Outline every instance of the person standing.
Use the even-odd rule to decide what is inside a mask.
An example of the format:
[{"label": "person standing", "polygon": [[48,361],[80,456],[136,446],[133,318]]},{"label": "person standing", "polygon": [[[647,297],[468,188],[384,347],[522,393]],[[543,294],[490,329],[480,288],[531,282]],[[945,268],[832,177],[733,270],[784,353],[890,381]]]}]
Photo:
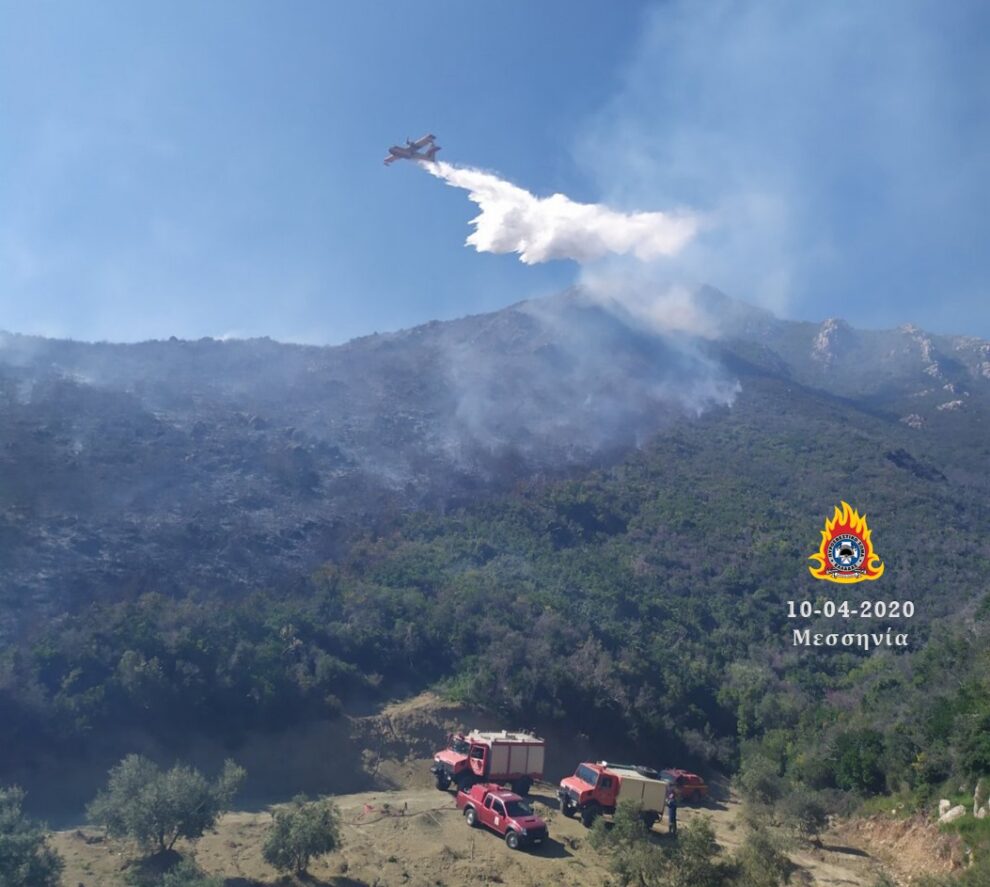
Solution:
[{"label": "person standing", "polygon": [[669,834],[676,836],[677,830],[677,802],[676,793],[673,789],[668,793],[666,802],[668,817],[668,828]]}]

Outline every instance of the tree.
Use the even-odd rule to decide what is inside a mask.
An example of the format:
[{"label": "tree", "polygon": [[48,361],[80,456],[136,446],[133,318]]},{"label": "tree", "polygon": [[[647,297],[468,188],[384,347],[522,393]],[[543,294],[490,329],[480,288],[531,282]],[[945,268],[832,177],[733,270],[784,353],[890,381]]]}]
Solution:
[{"label": "tree", "polygon": [[748,803],[770,807],[783,795],[785,783],[779,772],[779,765],[761,755],[744,758],[736,779],[741,793]]},{"label": "tree", "polygon": [[990,774],[990,709],[985,709],[969,719],[964,733],[960,743],[961,760],[964,770],[970,777],[975,778]]},{"label": "tree", "polygon": [[597,851],[627,851],[629,846],[647,840],[647,830],[638,806],[634,802],[619,801],[612,823],[607,823],[602,817],[597,818],[591,831],[590,842]]},{"label": "tree", "polygon": [[613,827],[609,829],[602,819],[597,820],[592,830],[591,843],[596,850],[611,856],[611,869],[621,884],[639,887],[719,887],[729,882],[730,866],[718,858],[720,853],[710,821],[707,816],[693,821],[680,830],[678,841],[665,848],[658,847],[649,840],[649,834],[635,805],[620,804],[614,817]]},{"label": "tree", "polygon": [[777,887],[787,883],[793,866],[769,832],[764,828],[751,829],[735,856],[736,876],[733,882],[742,887]]},{"label": "tree", "polygon": [[303,795],[297,795],[287,808],[272,812],[273,822],[263,847],[263,855],[266,861],[278,870],[300,874],[305,873],[312,858],[327,854],[339,848],[341,843],[339,815],[335,804],[329,799],[310,801]]},{"label": "tree", "polygon": [[56,887],[60,882],[60,877],[64,864],[60,856],[47,846],[43,826],[25,816],[22,810],[24,791],[16,787],[5,789],[0,788],[0,887]]},{"label": "tree", "polygon": [[702,817],[692,821],[680,830],[679,839],[674,851],[669,880],[670,887],[722,887],[729,879],[729,865],[719,858],[720,848],[716,841],[714,830],[708,817]]},{"label": "tree", "polygon": [[784,821],[785,826],[817,844],[821,833],[826,827],[828,818],[826,808],[816,793],[806,790],[799,790],[786,795],[777,805],[777,812]]},{"label": "tree", "polygon": [[90,820],[104,827],[111,836],[134,838],[141,846],[163,852],[171,849],[179,838],[197,839],[214,826],[220,815],[227,810],[246,774],[242,768],[228,760],[217,780],[211,784],[198,770],[180,764],[165,772],[151,761],[139,755],[129,755],[110,771],[107,789],[99,794],[87,809]]},{"label": "tree", "polygon": [[836,773],[836,782],[840,788],[875,794],[883,789],[885,781],[882,765],[884,750],[883,735],[872,729],[862,729],[844,733],[837,738],[834,753]]}]

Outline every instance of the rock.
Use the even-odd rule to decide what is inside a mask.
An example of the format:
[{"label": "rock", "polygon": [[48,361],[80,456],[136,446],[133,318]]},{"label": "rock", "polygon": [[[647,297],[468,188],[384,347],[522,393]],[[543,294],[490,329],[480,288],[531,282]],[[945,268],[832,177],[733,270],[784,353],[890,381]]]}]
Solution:
[{"label": "rock", "polygon": [[981,806],[976,810],[974,815],[979,819],[985,818],[988,814],[988,808],[985,806]]},{"label": "rock", "polygon": [[988,791],[986,782],[982,779],[978,779],[974,792],[973,799],[973,811],[974,815],[978,815],[978,810],[985,805],[988,799]]},{"label": "rock", "polygon": [[939,802],[939,816],[942,817],[952,806],[951,802],[946,799],[941,799]]},{"label": "rock", "polygon": [[962,805],[956,805],[941,815],[940,814],[939,821],[941,823],[949,823],[965,815],[967,809]]}]

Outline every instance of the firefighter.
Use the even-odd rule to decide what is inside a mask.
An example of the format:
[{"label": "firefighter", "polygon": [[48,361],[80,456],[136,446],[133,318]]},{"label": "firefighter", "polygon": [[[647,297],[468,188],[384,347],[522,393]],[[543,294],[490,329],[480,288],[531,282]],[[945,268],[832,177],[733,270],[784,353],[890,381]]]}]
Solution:
[{"label": "firefighter", "polygon": [[677,832],[677,800],[675,790],[672,788],[668,793],[666,803],[668,815],[668,828],[669,834],[676,836]]}]

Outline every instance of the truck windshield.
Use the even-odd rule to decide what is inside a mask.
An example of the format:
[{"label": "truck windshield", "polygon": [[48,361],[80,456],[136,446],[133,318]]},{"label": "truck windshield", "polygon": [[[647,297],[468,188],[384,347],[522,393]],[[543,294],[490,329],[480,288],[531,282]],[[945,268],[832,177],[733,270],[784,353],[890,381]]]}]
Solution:
[{"label": "truck windshield", "polygon": [[533,809],[529,804],[520,800],[518,801],[509,801],[506,803],[507,815],[511,817],[527,817],[533,815]]},{"label": "truck windshield", "polygon": [[470,747],[468,742],[466,740],[459,738],[452,738],[449,746],[451,750],[457,753],[467,755]]},{"label": "truck windshield", "polygon": [[598,778],[598,772],[591,768],[581,763],[578,767],[575,773],[575,776],[582,781],[592,786],[596,785]]}]

